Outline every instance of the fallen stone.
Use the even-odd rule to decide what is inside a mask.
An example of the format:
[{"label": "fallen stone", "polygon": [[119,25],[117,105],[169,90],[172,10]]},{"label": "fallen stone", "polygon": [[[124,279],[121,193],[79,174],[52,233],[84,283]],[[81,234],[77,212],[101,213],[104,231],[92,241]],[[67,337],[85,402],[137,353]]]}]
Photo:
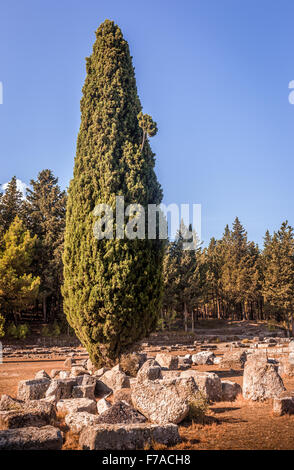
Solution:
[{"label": "fallen stone", "polygon": [[75,386],[73,387],[72,396],[74,398],[87,398],[94,399],[95,384],[91,385],[85,385]]},{"label": "fallen stone", "polygon": [[45,379],[23,380],[19,382],[18,387],[17,398],[24,401],[44,398],[47,390],[50,384],[50,380],[43,378]]},{"label": "fallen stone", "polygon": [[71,368],[75,362],[73,358],[70,357],[68,358],[64,361],[64,367],[69,368]]},{"label": "fallen stone", "polygon": [[86,412],[94,414],[96,413],[96,402],[93,400],[86,398],[77,398],[75,399],[62,399],[57,402],[56,406],[58,411],[64,413],[69,413]]},{"label": "fallen stone", "polygon": [[12,411],[22,410],[23,408],[24,403],[22,400],[18,400],[8,395],[4,394],[3,394],[0,399],[0,411]]},{"label": "fallen stone", "polygon": [[216,373],[210,372],[204,372],[193,370],[182,371],[180,376],[184,378],[193,377],[194,380],[198,388],[205,396],[208,400],[213,402],[221,400],[222,394],[222,390],[221,381],[219,377]]},{"label": "fallen stone", "polygon": [[193,355],[192,356],[192,360],[193,364],[199,365],[203,365],[208,364],[206,365],[213,364],[213,363],[215,356],[215,355],[213,352],[209,351],[202,351]]},{"label": "fallen stone", "polygon": [[43,378],[51,380],[49,375],[47,374],[45,370],[42,370],[38,371],[35,375],[35,379],[43,379]]},{"label": "fallen stone", "polygon": [[141,382],[147,380],[152,380],[161,379],[162,375],[161,368],[158,362],[152,359],[148,359],[139,370],[138,374],[137,375],[137,382]]},{"label": "fallen stone", "polygon": [[280,397],[275,397],[273,401],[273,413],[277,416],[281,416],[285,414],[294,414],[294,393],[286,391],[282,393]]},{"label": "fallen stone", "polygon": [[2,395],[0,402],[0,423],[3,428],[14,428],[30,426],[34,426],[38,427],[50,424],[56,419],[56,414],[54,405],[49,403],[44,402],[41,400],[34,400],[23,402],[25,401],[16,400],[7,395]]},{"label": "fallen stone", "polygon": [[100,377],[106,372],[110,370],[110,369],[106,367],[103,367],[99,369],[95,371],[94,371],[93,375],[96,377]]},{"label": "fallen stone", "polygon": [[124,423],[128,424],[135,423],[141,423],[146,422],[146,418],[127,403],[122,401],[116,403],[106,410],[99,415],[97,422],[103,424],[115,424]]},{"label": "fallen stone", "polygon": [[181,440],[178,432],[178,428],[175,424],[158,425],[141,423],[135,424],[113,424],[115,425],[107,424],[84,428],[80,436],[79,444],[82,449],[87,450],[134,450],[143,449],[156,443],[170,446],[179,443]]},{"label": "fallen stone", "polygon": [[244,398],[254,400],[263,400],[280,396],[285,389],[282,379],[278,373],[275,366],[264,361],[254,361],[250,360],[245,364],[243,380],[243,394]]},{"label": "fallen stone", "polygon": [[125,389],[118,390],[114,392],[113,397],[113,402],[116,403],[120,401],[124,401],[128,403],[132,406],[131,392],[132,394],[131,388],[123,388]]},{"label": "fallen stone", "polygon": [[63,440],[60,430],[52,426],[46,426],[42,427],[29,427],[4,430],[0,431],[0,450],[60,450],[62,446]]},{"label": "fallen stone", "polygon": [[60,370],[58,369],[59,370],[55,369],[52,369],[50,373],[50,377],[53,379],[59,377]]},{"label": "fallen stone", "polygon": [[148,419],[152,422],[160,424],[172,423],[176,424],[182,421],[187,415],[189,411],[189,401],[194,397],[198,390],[198,388],[193,378],[187,378],[165,379],[153,381],[147,381],[137,384],[132,390],[132,400],[134,407],[144,415]]},{"label": "fallen stone", "polygon": [[285,358],[281,358],[279,362],[278,373],[281,375],[285,375],[291,377],[293,377],[294,375],[294,365],[291,360],[291,363],[288,357],[283,357]]},{"label": "fallen stone", "polygon": [[234,401],[236,398],[238,394],[242,394],[242,389],[240,385],[238,383],[227,380],[223,380],[221,381],[222,391],[222,401]]},{"label": "fallen stone", "polygon": [[100,381],[101,381],[109,388],[114,391],[120,389],[124,388],[128,388],[130,387],[130,383],[129,378],[125,373],[120,370],[120,366],[118,365],[106,372],[100,377]]},{"label": "fallen stone", "polygon": [[76,380],[72,378],[69,378],[65,379],[52,379],[51,383],[46,392],[46,397],[50,397],[52,396],[54,397],[56,401],[63,399],[71,398],[72,394],[73,387],[76,385]]},{"label": "fallen stone", "polygon": [[82,375],[89,374],[89,373],[85,368],[78,365],[74,366],[72,366],[70,376],[73,377],[77,377]]},{"label": "fallen stone", "polygon": [[92,426],[93,426],[99,423],[97,423],[98,416],[87,412],[76,412],[72,413],[66,414],[65,421],[66,424],[72,432],[76,433],[80,433],[85,427]]},{"label": "fallen stone", "polygon": [[98,414],[101,414],[109,409],[113,405],[103,398],[97,402],[97,408]]},{"label": "fallen stone", "polygon": [[247,355],[246,351],[227,351],[222,357],[220,363],[220,368],[235,369],[239,369],[243,368],[245,363],[247,359]]},{"label": "fallen stone", "polygon": [[156,356],[155,360],[159,365],[161,368],[165,368],[171,370],[177,370],[178,368],[178,357],[173,355],[170,355],[162,353],[158,353]]}]

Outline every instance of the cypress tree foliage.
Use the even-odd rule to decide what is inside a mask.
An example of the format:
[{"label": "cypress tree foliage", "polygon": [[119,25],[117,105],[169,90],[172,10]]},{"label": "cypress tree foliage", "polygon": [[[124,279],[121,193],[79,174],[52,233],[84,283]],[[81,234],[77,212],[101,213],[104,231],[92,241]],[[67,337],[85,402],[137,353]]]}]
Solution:
[{"label": "cypress tree foliage", "polygon": [[[150,333],[156,326],[162,293],[162,274],[163,242],[159,240],[97,239],[93,236],[94,217],[93,210],[97,204],[106,203],[115,211],[115,197],[120,195],[125,197],[125,204],[138,203],[145,207],[149,204],[159,204],[162,199],[162,191],[154,171],[155,159],[147,138],[142,148],[144,129],[139,126],[138,115],[142,109],[137,93],[135,77],[128,45],[122,35],[120,28],[107,19],[97,30],[93,51],[86,64],[87,72],[81,103],[81,124],[78,137],[73,178],[70,183],[68,195],[64,255],[64,309],[69,322],[88,351],[92,361],[97,364],[114,361],[136,341]],[[115,216],[113,228],[117,229]]]},{"label": "cypress tree foliage", "polygon": [[31,189],[27,189],[27,197],[24,203],[27,226],[31,233],[36,234],[38,238],[35,267],[35,274],[40,277],[41,281],[39,296],[43,306],[43,316],[45,322],[55,304],[56,311],[60,310],[61,302],[61,286],[63,279],[63,272],[62,254],[65,224],[66,198],[65,192],[60,190],[58,180],[48,168],[39,173],[37,180],[30,180]]}]

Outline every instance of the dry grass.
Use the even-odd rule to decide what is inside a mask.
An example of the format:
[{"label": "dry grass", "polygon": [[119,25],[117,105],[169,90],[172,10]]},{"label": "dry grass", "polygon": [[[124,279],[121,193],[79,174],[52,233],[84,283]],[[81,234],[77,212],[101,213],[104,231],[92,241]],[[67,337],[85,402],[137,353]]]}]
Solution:
[{"label": "dry grass", "polygon": [[80,446],[79,445],[79,435],[70,431],[66,433],[64,439],[64,443],[62,447],[62,450],[81,450]]}]

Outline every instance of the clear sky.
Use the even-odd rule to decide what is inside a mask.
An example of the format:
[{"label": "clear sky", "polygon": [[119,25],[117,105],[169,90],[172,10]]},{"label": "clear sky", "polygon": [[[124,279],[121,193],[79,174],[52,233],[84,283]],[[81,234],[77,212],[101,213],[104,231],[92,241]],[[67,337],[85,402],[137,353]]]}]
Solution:
[{"label": "clear sky", "polygon": [[3,84],[3,102],[0,106],[0,153],[1,163],[0,184],[5,183],[14,175],[27,184],[43,168],[51,168],[58,178],[62,187],[66,188],[72,175],[76,141],[80,118],[79,104],[85,73],[85,57],[91,54],[96,29],[106,18],[114,20],[121,28],[129,44],[135,67],[139,95],[145,112],[152,115],[160,130],[150,143],[157,156],[156,172],[163,187],[165,203],[202,203],[202,237],[206,244],[211,236],[221,237],[225,223],[231,224],[237,214],[246,228],[249,238],[261,244],[266,229],[276,230],[285,218],[294,226],[293,197],[293,180],[294,106],[289,103],[289,82],[294,79],[294,0],[182,0],[151,0],[144,2],[127,0],[0,0],[0,80]]}]

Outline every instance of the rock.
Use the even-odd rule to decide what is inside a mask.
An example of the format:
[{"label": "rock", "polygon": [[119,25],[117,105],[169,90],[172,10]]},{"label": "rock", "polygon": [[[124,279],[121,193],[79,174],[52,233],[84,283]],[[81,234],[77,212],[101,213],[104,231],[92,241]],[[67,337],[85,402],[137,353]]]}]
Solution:
[{"label": "rock", "polygon": [[128,424],[135,423],[141,423],[146,422],[146,418],[138,412],[131,406],[125,402],[120,401],[116,403],[106,410],[99,415],[97,422],[103,424],[115,424],[124,423]]},{"label": "rock", "polygon": [[222,382],[221,380],[222,391],[222,395],[221,400],[224,401],[234,401],[236,398],[238,394],[242,394],[242,389],[240,385],[238,383],[227,380],[223,380]]},{"label": "rock", "polygon": [[92,372],[93,371],[95,370],[95,367],[90,359],[88,359],[86,363],[86,368],[87,370]]},{"label": "rock", "polygon": [[70,374],[70,371],[61,370],[59,374],[59,378],[62,379],[64,379],[69,378]]},{"label": "rock", "polygon": [[222,356],[220,364],[220,368],[234,369],[238,369],[243,368],[245,363],[247,359],[247,355],[246,351],[228,351]]},{"label": "rock", "polygon": [[93,375],[96,377],[100,377],[106,372],[110,370],[110,369],[106,367],[103,367],[99,369],[95,371],[94,371]]},{"label": "rock", "polygon": [[278,373],[275,366],[264,361],[254,361],[250,360],[245,364],[243,380],[243,394],[244,398],[254,400],[263,400],[280,396],[285,389],[282,379]]},{"label": "rock", "polygon": [[114,391],[120,389],[124,388],[128,388],[130,387],[130,383],[129,378],[125,373],[121,371],[119,365],[117,365],[110,370],[104,373],[100,378],[100,379],[106,386]]},{"label": "rock", "polygon": [[0,411],[10,411],[14,410],[14,411],[23,409],[24,402],[22,400],[18,400],[9,396],[10,395],[3,394],[0,399]]},{"label": "rock", "polygon": [[181,440],[178,432],[178,428],[175,424],[160,425],[141,423],[134,424],[113,424],[115,425],[107,424],[84,428],[80,436],[79,444],[82,449],[87,450],[134,450],[143,449],[156,443],[170,446],[179,443]]},{"label": "rock", "polygon": [[95,391],[94,390],[95,396],[96,396],[100,398],[106,397],[112,393],[112,389],[110,388],[100,380],[96,380]]},{"label": "rock", "polygon": [[155,361],[161,366],[159,367],[165,368],[171,370],[177,370],[178,368],[178,357],[176,356],[170,355],[163,353],[158,353],[156,356]]},{"label": "rock", "polygon": [[221,362],[221,357],[215,357],[213,360],[213,364],[216,365],[220,364]]},{"label": "rock", "polygon": [[4,430],[0,431],[0,450],[60,450],[62,446],[63,440],[60,430],[52,426],[46,426],[42,427],[29,427]]},{"label": "rock", "polygon": [[45,370],[42,370],[38,371],[35,375],[35,379],[43,379],[41,378],[49,379],[50,381],[50,376],[47,374]]},{"label": "rock", "polygon": [[187,415],[189,411],[189,401],[197,393],[198,389],[193,378],[188,378],[166,379],[151,381],[147,381],[139,383],[132,389],[132,401],[135,408],[143,414],[146,418],[155,423],[161,424],[172,423],[176,424],[182,421]]},{"label": "rock", "polygon": [[58,369],[59,370],[55,369],[52,369],[50,373],[50,377],[53,379],[59,376],[60,370]]},{"label": "rock", "polygon": [[85,385],[75,386],[73,387],[72,396],[74,398],[87,398],[94,399],[95,384],[91,385]]},{"label": "rock", "polygon": [[73,364],[75,363],[74,359],[69,357],[70,358],[67,358],[64,362],[64,367],[68,368],[72,368]]},{"label": "rock", "polygon": [[4,429],[13,428],[20,428],[30,426],[38,427],[50,424],[56,419],[56,414],[54,405],[40,400],[35,400],[24,402],[12,399],[11,397],[3,395],[0,404],[0,424]]},{"label": "rock", "polygon": [[291,377],[293,377],[294,375],[294,364],[291,362],[290,361],[288,357],[282,357],[279,362],[278,373],[281,375],[285,375]]},{"label": "rock", "polygon": [[83,367],[78,365],[71,367],[71,371],[70,376],[73,377],[77,377],[85,374],[89,374],[89,372]]},{"label": "rock", "polygon": [[120,401],[124,401],[128,403],[129,405],[133,406],[131,396],[131,392],[132,394],[131,388],[123,388],[125,389],[118,390],[114,392],[113,397],[113,402],[116,403]]},{"label": "rock", "polygon": [[181,372],[181,377],[186,378],[193,377],[194,380],[199,390],[205,395],[208,400],[213,402],[221,400],[222,390],[221,381],[217,374],[210,372],[202,372],[194,370],[190,370]]},{"label": "rock", "polygon": [[72,378],[68,378],[66,379],[56,379],[52,380],[50,385],[46,392],[46,397],[50,397],[52,396],[54,397],[56,401],[63,399],[71,398],[72,394],[73,387],[76,385],[76,380]]},{"label": "rock", "polygon": [[97,408],[98,414],[101,414],[109,409],[113,405],[103,398],[97,402]]},{"label": "rock", "polygon": [[98,424],[97,422],[98,416],[87,412],[76,412],[72,413],[66,414],[65,421],[66,424],[72,432],[76,433],[80,433],[85,427],[97,425]]},{"label": "rock", "polygon": [[277,416],[281,416],[285,414],[294,414],[294,392],[290,392],[286,391],[282,393],[280,397],[275,397],[273,401],[273,413]]},{"label": "rock", "polygon": [[78,398],[74,399],[62,399],[57,402],[56,406],[58,411],[62,412],[63,413],[68,413],[87,412],[93,414],[97,413],[96,412],[96,402],[93,400],[86,398]]},{"label": "rock", "polygon": [[43,378],[45,379],[23,380],[19,382],[18,387],[17,398],[21,400],[31,400],[44,398],[47,390],[50,384],[50,380]]},{"label": "rock", "polygon": [[213,352],[209,351],[202,351],[193,355],[192,356],[192,360],[193,364],[199,365],[203,365],[205,364],[210,365],[208,364],[213,364],[214,358],[215,358],[215,354]]},{"label": "rock", "polygon": [[138,374],[137,375],[137,382],[141,382],[147,380],[151,380],[162,379],[161,367],[160,366],[157,361],[156,361],[152,359],[148,359],[139,370]]}]

